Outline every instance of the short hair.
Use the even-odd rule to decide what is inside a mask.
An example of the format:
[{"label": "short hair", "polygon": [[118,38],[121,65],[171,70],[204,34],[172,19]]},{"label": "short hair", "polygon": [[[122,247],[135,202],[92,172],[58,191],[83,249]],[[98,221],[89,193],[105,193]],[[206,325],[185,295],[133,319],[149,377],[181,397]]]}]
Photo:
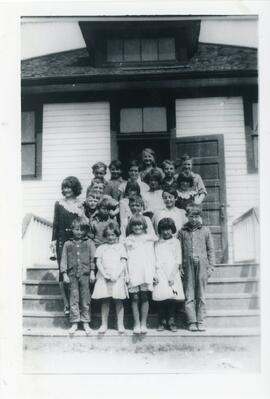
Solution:
[{"label": "short hair", "polygon": [[105,163],[101,162],[99,162],[95,163],[92,167],[93,174],[97,169],[101,168],[104,168],[106,174],[107,170],[107,165]]},{"label": "short hair", "polygon": [[150,181],[151,180],[155,180],[161,185],[163,177],[161,173],[158,169],[151,169],[145,176],[144,182],[145,181],[148,185]]},{"label": "short hair", "polygon": [[136,182],[132,182],[128,181],[125,188],[124,193],[124,197],[126,197],[129,191],[135,191],[136,193],[136,195],[140,195],[140,187],[138,183]]},{"label": "short hair", "polygon": [[106,198],[103,198],[98,202],[97,207],[98,211],[101,207],[104,207],[108,209],[109,210],[110,210],[112,205],[110,199],[108,197],[104,197]]},{"label": "short hair", "polygon": [[143,226],[143,230],[146,234],[147,230],[147,224],[145,219],[143,215],[137,214],[131,217],[127,226],[126,232],[127,236],[131,234],[132,234],[133,226],[141,224]]},{"label": "short hair", "polygon": [[100,184],[102,184],[105,188],[105,184],[104,181],[99,178],[93,178],[91,183],[90,188],[92,188],[95,183]]},{"label": "short hair", "polygon": [[91,186],[90,185],[87,189],[86,194],[86,198],[93,197],[99,197],[100,200],[102,195],[94,190],[93,190]]},{"label": "short hair", "polygon": [[117,169],[118,169],[122,170],[123,168],[122,162],[119,160],[113,160],[109,165],[109,170],[111,170],[113,166],[114,167]]},{"label": "short hair", "polygon": [[63,180],[61,184],[61,187],[62,193],[64,188],[70,188],[76,197],[80,195],[82,191],[82,187],[80,182],[78,178],[74,176],[68,176]]},{"label": "short hair", "polygon": [[195,215],[202,216],[202,207],[198,205],[194,204],[190,204],[192,205],[187,206],[186,211],[187,216],[191,215]]},{"label": "short hair", "polygon": [[187,176],[183,173],[179,173],[179,174],[177,178],[177,184],[179,187],[181,182],[186,182],[190,184],[190,187],[193,187],[194,183],[194,181],[193,176]]},{"label": "short hair", "polygon": [[121,233],[120,234],[120,230],[118,224],[119,223],[113,222],[111,222],[104,228],[103,233],[103,237],[106,238],[108,233],[109,230],[110,232],[110,230],[114,232],[117,237],[119,237]]},{"label": "short hair", "polygon": [[167,165],[175,166],[173,167],[176,168],[176,165],[174,161],[167,159],[163,161],[162,163],[162,167],[163,171],[165,167]]},{"label": "short hair", "polygon": [[76,225],[79,225],[82,230],[86,233],[89,231],[89,224],[86,218],[84,217],[76,217],[72,222],[70,227],[72,231],[74,229]]},{"label": "short hair", "polygon": [[188,160],[191,161],[193,160],[192,157],[187,154],[185,154],[181,156],[181,164],[186,161]]},{"label": "short hair", "polygon": [[136,203],[140,204],[144,209],[144,201],[141,195],[136,195],[132,196],[129,200],[129,205],[131,205],[132,203]]},{"label": "short hair", "polygon": [[143,158],[144,153],[149,153],[153,158],[154,159],[152,163],[153,163],[153,166],[157,165],[156,164],[156,154],[154,150],[150,148],[145,148],[142,150],[141,157]]},{"label": "short hair", "polygon": [[178,198],[178,194],[177,191],[174,186],[168,186],[164,187],[162,194],[162,197],[165,192],[170,194],[174,196],[175,200],[176,199]]},{"label": "short hair", "polygon": [[140,165],[138,161],[136,160],[131,160],[130,162],[129,160],[128,166],[128,170],[129,170],[133,167],[138,167],[140,170]]},{"label": "short hair", "polygon": [[172,233],[175,234],[176,232],[176,226],[174,220],[171,218],[163,218],[159,221],[158,226],[158,234],[161,235],[162,231],[166,229],[168,229],[172,230]]}]

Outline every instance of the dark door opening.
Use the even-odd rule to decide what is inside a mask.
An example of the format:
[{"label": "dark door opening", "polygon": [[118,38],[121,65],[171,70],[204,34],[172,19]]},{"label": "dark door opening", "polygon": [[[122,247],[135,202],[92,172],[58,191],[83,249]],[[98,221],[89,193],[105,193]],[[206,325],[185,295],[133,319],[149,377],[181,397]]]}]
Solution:
[{"label": "dark door opening", "polygon": [[158,166],[161,166],[161,162],[165,159],[170,159],[170,142],[169,138],[160,139],[158,138],[147,139],[143,138],[144,139],[136,137],[118,141],[118,150],[119,158],[123,164],[124,170],[124,176],[127,177],[127,169],[129,161],[135,159],[141,162],[141,153],[144,148],[150,148],[154,150],[156,154],[156,161]]}]

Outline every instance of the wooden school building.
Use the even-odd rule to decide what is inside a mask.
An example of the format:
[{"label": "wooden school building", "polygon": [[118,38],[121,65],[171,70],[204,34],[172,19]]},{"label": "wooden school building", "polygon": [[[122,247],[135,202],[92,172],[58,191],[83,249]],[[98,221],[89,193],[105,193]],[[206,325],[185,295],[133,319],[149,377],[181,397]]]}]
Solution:
[{"label": "wooden school building", "polygon": [[[233,279],[233,272],[241,262],[253,267],[258,260],[258,205],[259,201],[258,156],[258,93],[257,48],[199,42],[201,23],[200,17],[96,17],[81,19],[79,25],[86,47],[23,60],[21,68],[23,212],[25,216],[23,230],[24,265],[31,268],[35,264],[48,264],[48,252],[54,203],[61,195],[61,181],[68,175],[78,176],[85,189],[92,178],[91,165],[100,160],[108,164],[113,159],[119,159],[126,163],[131,159],[138,159],[143,148],[150,147],[156,151],[158,163],[167,158],[178,161],[185,152],[193,157],[193,170],[201,175],[206,186],[208,194],[204,202],[204,222],[211,227],[214,238],[218,263],[224,265],[235,265],[235,269],[229,268],[225,278]],[[244,270],[239,277],[251,278]],[[244,288],[242,293],[250,293],[249,288]]]}]

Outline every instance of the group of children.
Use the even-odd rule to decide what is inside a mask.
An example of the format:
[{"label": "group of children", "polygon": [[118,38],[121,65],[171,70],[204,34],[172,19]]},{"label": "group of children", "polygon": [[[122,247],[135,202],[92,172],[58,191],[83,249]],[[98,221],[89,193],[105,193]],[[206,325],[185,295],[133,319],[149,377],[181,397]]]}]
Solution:
[{"label": "group of children", "polygon": [[[86,200],[82,203],[78,198],[82,190],[79,180],[73,176],[67,177],[62,183],[63,198],[55,204],[52,243],[52,249],[55,253],[60,268],[59,283],[64,302],[64,313],[69,316],[71,327],[69,331],[72,336],[81,322],[87,335],[91,333],[90,324],[90,297],[101,301],[101,323],[99,333],[104,334],[108,327],[108,319],[111,297],[115,304],[119,334],[125,333],[123,300],[130,298],[134,323],[133,334],[146,334],[150,294],[153,301],[157,302],[159,332],[167,328],[172,331],[177,331],[175,315],[178,301],[184,301],[188,327],[190,331],[205,330],[205,288],[215,262],[213,241],[209,229],[202,225],[202,210],[200,204],[207,193],[200,177],[192,172],[192,160],[186,155],[181,165],[189,164],[176,176],[175,165],[171,160],[164,161],[161,170],[156,166],[154,152],[150,149],[144,149],[142,156],[142,164],[135,160],[130,162],[127,182],[123,179],[121,162],[117,160],[112,161],[109,166],[111,177],[109,181],[105,180],[107,166],[100,161],[91,167],[94,177],[86,191]],[[90,284],[94,284],[92,297],[90,293]]]}]

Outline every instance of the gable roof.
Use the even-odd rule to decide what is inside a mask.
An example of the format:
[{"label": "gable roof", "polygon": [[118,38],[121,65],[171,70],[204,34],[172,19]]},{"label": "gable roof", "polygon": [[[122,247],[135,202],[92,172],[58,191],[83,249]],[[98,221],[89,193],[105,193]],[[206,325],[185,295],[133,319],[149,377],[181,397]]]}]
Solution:
[{"label": "gable roof", "polygon": [[88,53],[86,48],[84,48],[51,54],[34,58],[23,60],[21,64],[21,71],[22,83],[33,84],[37,80],[51,81],[55,82],[75,79],[75,81],[89,79],[98,81],[100,77],[104,80],[105,76],[109,80],[131,76],[138,76],[168,75],[179,76],[203,74],[238,74],[242,73],[254,75],[257,70],[257,49],[253,48],[216,44],[199,43],[197,50],[193,57],[185,64],[181,64],[166,66],[162,65],[150,66],[118,66],[98,68],[87,65]]}]

